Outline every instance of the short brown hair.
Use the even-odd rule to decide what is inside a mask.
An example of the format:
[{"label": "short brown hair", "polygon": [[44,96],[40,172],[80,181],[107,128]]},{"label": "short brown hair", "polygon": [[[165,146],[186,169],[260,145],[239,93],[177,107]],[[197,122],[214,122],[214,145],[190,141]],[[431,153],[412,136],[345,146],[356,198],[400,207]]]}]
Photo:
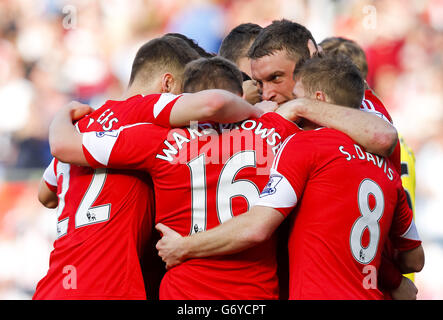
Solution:
[{"label": "short brown hair", "polygon": [[364,94],[364,82],[360,72],[350,58],[341,54],[336,55],[327,55],[314,57],[306,61],[295,69],[294,74],[295,78],[301,81],[305,91],[312,96],[316,91],[322,91],[328,96],[332,103],[353,108],[360,108]]},{"label": "short brown hair", "polygon": [[242,82],[242,74],[235,64],[234,64],[228,60],[221,57],[214,57],[210,58],[203,58],[190,62],[186,67],[184,72],[183,87],[183,92],[191,93],[209,89],[223,89],[239,95],[243,95]]},{"label": "short brown hair", "polygon": [[248,57],[252,59],[256,59],[273,54],[278,51],[286,51],[289,57],[297,63],[302,60],[310,59],[310,54],[308,46],[308,40],[312,40],[317,49],[317,45],[310,31],[305,27],[297,23],[284,19],[274,21],[262,30],[251,46],[248,52]]},{"label": "short brown hair", "polygon": [[184,40],[190,47],[197,51],[197,52],[201,57],[205,57],[209,58],[215,56],[215,54],[207,52],[206,50],[199,46],[197,42],[195,40],[188,37],[180,33],[168,33],[163,36],[166,36],[177,37]]},{"label": "short brown hair", "polygon": [[363,78],[366,79],[368,71],[368,66],[365,52],[354,40],[347,39],[340,37],[331,37],[323,40],[320,44],[325,54],[343,54],[349,57],[359,69],[362,74]]},{"label": "short brown hair", "polygon": [[249,49],[251,45],[258,35],[263,28],[257,24],[251,23],[243,23],[232,29],[228,35],[224,38],[221,44],[219,51],[219,55],[237,64],[241,58],[246,57]]},{"label": "short brown hair", "polygon": [[136,77],[143,77],[142,80],[149,81],[153,74],[161,70],[172,72],[181,75],[187,63],[200,57],[198,53],[187,44],[184,40],[177,37],[167,36],[163,36],[163,37],[152,39],[145,44],[139,49],[133,62],[129,85],[130,83],[131,85]]}]

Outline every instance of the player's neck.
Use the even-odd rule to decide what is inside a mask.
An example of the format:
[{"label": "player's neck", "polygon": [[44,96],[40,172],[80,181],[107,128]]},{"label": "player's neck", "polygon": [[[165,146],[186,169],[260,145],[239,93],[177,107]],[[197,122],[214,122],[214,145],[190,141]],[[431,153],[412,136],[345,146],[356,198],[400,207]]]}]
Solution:
[{"label": "player's neck", "polygon": [[317,124],[308,120],[303,118],[300,122],[299,125],[302,129],[306,131],[311,130],[312,130],[322,127]]},{"label": "player's neck", "polygon": [[126,100],[134,96],[139,95],[145,95],[157,93],[156,91],[151,88],[147,87],[146,85],[142,86],[139,85],[135,83],[132,83],[123,94],[121,98],[122,100]]}]

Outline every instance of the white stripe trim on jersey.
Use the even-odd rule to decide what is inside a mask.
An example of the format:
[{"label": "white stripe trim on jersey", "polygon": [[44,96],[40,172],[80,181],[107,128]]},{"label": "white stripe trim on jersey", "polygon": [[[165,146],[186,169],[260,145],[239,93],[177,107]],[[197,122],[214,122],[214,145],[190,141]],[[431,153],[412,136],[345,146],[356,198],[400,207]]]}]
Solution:
[{"label": "white stripe trim on jersey", "polygon": [[272,168],[277,169],[278,165],[281,155],[282,152],[285,147],[289,141],[295,134],[295,133],[290,136],[286,138],[286,139],[281,146],[277,153],[277,154],[274,159],[272,166]]},{"label": "white stripe trim on jersey", "polygon": [[386,116],[381,112],[376,110],[373,104],[370,100],[366,99],[365,98],[362,102],[362,106],[364,107],[359,109],[366,112],[372,113],[378,116],[389,123],[392,124]]},{"label": "white stripe trim on jersey", "polygon": [[96,161],[105,166],[109,165],[108,164],[111,153],[120,133],[125,129],[141,125],[151,124],[153,123],[138,123],[134,124],[123,126],[116,130],[96,132],[95,131],[83,133],[82,142],[83,146],[87,149],[90,154]]},{"label": "white stripe trim on jersey", "polygon": [[57,186],[57,178],[55,173],[54,166],[55,159],[53,158],[50,164],[45,170],[43,174],[43,179],[49,184],[53,186]]},{"label": "white stripe trim on jersey", "polygon": [[363,106],[364,104],[365,110],[373,111],[377,111],[376,110],[373,104],[370,100],[366,99],[363,99],[362,104]]},{"label": "white stripe trim on jersey", "polygon": [[370,109],[376,111],[376,108],[375,108],[373,103],[368,99],[365,99],[365,100],[368,104],[370,107]]},{"label": "white stripe trim on jersey", "polygon": [[270,176],[269,180],[267,184],[260,195],[260,198],[254,203],[255,207],[256,205],[274,208],[292,208],[296,206],[298,199],[296,194],[290,182],[281,174],[275,169],[270,169]]},{"label": "white stripe trim on jersey", "polygon": [[155,118],[157,118],[157,117],[166,106],[172,101],[178,97],[180,96],[169,93],[163,93],[165,94],[161,94],[160,98],[158,100],[154,105],[153,112]]},{"label": "white stripe trim on jersey", "polygon": [[413,219],[409,227],[405,233],[401,235],[401,237],[407,239],[411,240],[420,241],[420,237],[414,221]]}]

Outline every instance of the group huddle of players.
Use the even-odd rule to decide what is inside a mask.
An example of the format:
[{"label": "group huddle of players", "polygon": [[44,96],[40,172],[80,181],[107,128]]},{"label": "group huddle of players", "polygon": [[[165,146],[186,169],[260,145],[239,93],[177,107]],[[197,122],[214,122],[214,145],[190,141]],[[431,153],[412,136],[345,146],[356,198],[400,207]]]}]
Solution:
[{"label": "group huddle of players", "polygon": [[294,21],[278,20],[264,28],[252,23],[242,24],[232,30],[224,40],[218,54],[207,53],[191,39],[172,33],[150,40],[139,49],[133,63],[129,85],[120,100],[110,100],[96,110],[74,102],[60,110],[51,124],[49,138],[53,160],[44,173],[39,190],[39,201],[48,208],[57,208],[57,234],[47,274],[38,284],[33,299],[163,299],[167,300],[372,299],[414,299],[417,291],[413,283],[401,274],[420,271],[424,263],[424,254],[401,178],[400,142],[388,112],[365,82],[367,66],[363,51],[355,42],[341,38],[327,38],[318,45],[309,30]]}]

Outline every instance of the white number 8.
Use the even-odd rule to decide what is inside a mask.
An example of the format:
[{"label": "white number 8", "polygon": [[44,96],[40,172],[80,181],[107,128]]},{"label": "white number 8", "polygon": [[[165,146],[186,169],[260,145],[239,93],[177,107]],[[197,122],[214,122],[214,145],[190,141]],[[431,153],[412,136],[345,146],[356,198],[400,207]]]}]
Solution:
[{"label": "white number 8", "polygon": [[[358,192],[358,203],[361,216],[355,221],[350,233],[350,246],[353,257],[359,262],[363,264],[368,264],[373,260],[377,252],[380,235],[380,228],[379,223],[384,211],[384,195],[379,185],[370,179],[365,179],[360,184]],[[370,237],[368,246],[363,248],[362,241],[362,237],[365,229],[368,229]],[[373,194],[375,201],[375,207],[371,210],[369,203],[369,195]]]}]

